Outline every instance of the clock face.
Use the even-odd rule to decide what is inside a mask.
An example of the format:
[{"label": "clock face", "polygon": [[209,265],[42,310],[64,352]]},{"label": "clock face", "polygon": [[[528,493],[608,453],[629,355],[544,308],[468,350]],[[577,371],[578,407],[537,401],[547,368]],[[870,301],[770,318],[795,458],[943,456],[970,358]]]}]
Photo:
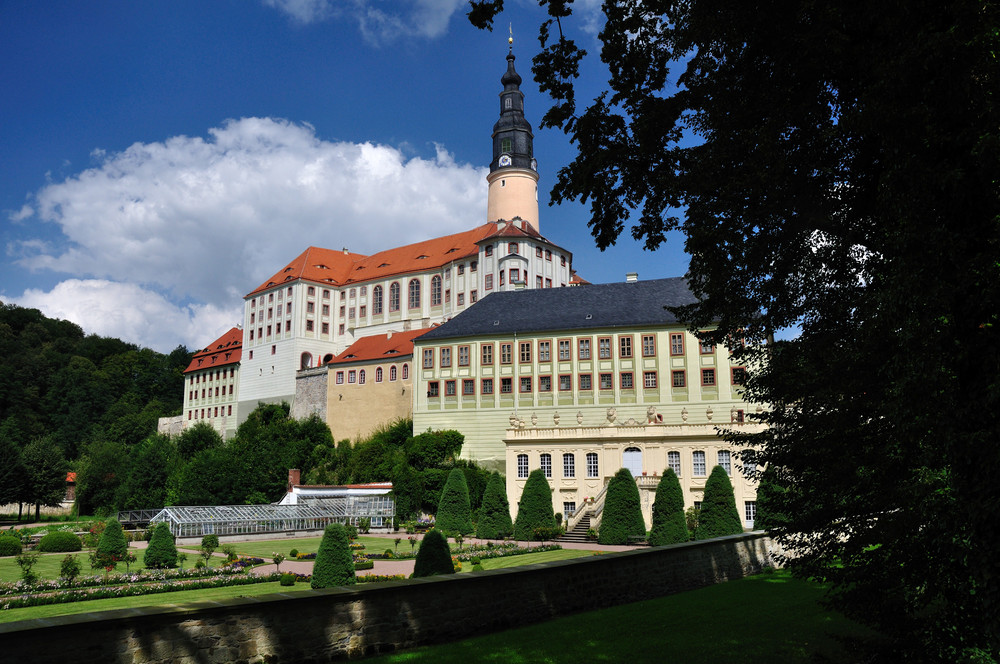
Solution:
[{"label": "clock face", "polygon": [[500,156],[499,160],[499,164],[501,167],[510,166],[511,164],[511,157],[506,154]]}]

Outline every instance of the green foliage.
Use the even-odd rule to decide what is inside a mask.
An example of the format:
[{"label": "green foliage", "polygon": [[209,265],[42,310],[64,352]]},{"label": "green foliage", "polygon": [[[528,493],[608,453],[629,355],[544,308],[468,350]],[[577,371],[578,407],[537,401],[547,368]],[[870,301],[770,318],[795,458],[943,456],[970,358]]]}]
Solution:
[{"label": "green foliage", "polygon": [[119,561],[123,560],[128,550],[128,544],[121,524],[116,520],[111,520],[106,525],[97,544],[96,551],[98,555],[103,556],[115,561]]},{"label": "green foliage", "polygon": [[299,552],[297,548],[292,548],[289,553],[289,558],[293,559],[297,558]]},{"label": "green foliage", "polygon": [[417,555],[414,568],[413,577],[425,577],[440,574],[453,574],[455,570],[447,540],[443,534],[435,528],[425,534],[422,540]]},{"label": "green foliage", "polygon": [[551,491],[542,469],[535,469],[529,475],[522,492],[514,525],[514,539],[525,541],[534,539],[536,528],[555,528]]},{"label": "green foliage", "polygon": [[60,576],[65,579],[71,584],[81,572],[81,566],[76,556],[67,554],[62,560],[60,566]]},{"label": "green foliage", "polygon": [[219,546],[220,544],[218,535],[214,534],[207,534],[202,537],[200,548],[202,552],[206,557],[210,557]]},{"label": "green foliage", "polygon": [[648,543],[653,546],[660,546],[688,541],[690,537],[686,522],[683,493],[679,480],[673,470],[668,468],[664,472],[656,491],[652,511],[652,526],[649,536]]},{"label": "green foliage", "polygon": [[128,474],[128,449],[121,443],[97,440],[86,445],[77,466],[76,491],[76,506],[79,514],[95,514],[99,511],[116,512],[118,491],[122,481]]},{"label": "green foliage", "polygon": [[356,584],[356,577],[353,559],[349,546],[348,533],[342,524],[330,524],[326,528],[315,560],[311,582],[311,587],[315,589]]},{"label": "green foliage", "polygon": [[[717,325],[713,340],[746,339],[732,357],[749,369],[744,395],[768,407],[752,418],[768,426],[757,434],[742,427],[725,435],[738,448],[753,447],[787,493],[775,505],[790,521],[771,530],[791,552],[790,563],[801,573],[831,579],[835,604],[895,639],[898,659],[960,661],[1000,654],[1000,575],[996,575],[996,508],[1000,486],[989,473],[1000,464],[1000,449],[992,443],[1000,426],[1000,393],[993,368],[1000,366],[999,190],[1000,107],[996,95],[996,55],[1000,47],[1000,8],[996,3],[918,0],[890,5],[737,3],[607,3],[598,52],[609,73],[607,93],[588,90],[589,106],[577,108],[574,85],[585,54],[567,35],[580,23],[569,2],[548,2],[534,76],[557,101],[540,125],[562,127],[579,148],[576,158],[560,172],[553,201],[584,199],[592,203],[590,225],[600,247],[611,245],[632,218],[631,234],[655,249],[673,230],[682,229],[691,260],[687,276],[699,303],[675,312],[692,330]],[[474,6],[475,23],[487,26],[504,2],[485,0]]]},{"label": "green foliage", "polygon": [[598,537],[599,544],[629,544],[629,537],[645,537],[646,529],[642,514],[638,489],[634,478],[628,469],[622,468],[609,480]]},{"label": "green foliage", "polygon": [[0,535],[0,557],[7,557],[16,555],[21,553],[23,547],[20,539],[11,535]]},{"label": "green foliage", "polygon": [[33,568],[41,556],[40,552],[23,552],[15,555],[15,561],[21,570],[21,580],[27,584],[31,584],[37,581],[38,577]]},{"label": "green foliage", "polygon": [[119,488],[117,504],[123,509],[129,510],[162,508],[166,503],[168,477],[177,459],[176,445],[169,437],[161,434],[153,434],[135,446],[131,453],[126,479]]},{"label": "green foliage", "polygon": [[732,485],[728,475],[722,467],[717,465],[713,468],[706,483],[703,499],[698,518],[699,523],[694,538],[700,540],[729,535],[743,533],[743,527],[741,518],[736,506]]},{"label": "green foliage", "polygon": [[452,465],[458,457],[465,438],[460,432],[452,430],[440,431],[428,431],[407,439],[405,445],[406,458],[411,467],[417,470]]},{"label": "green foliage", "polygon": [[42,537],[39,542],[37,548],[38,551],[47,553],[62,552],[73,552],[82,550],[82,542],[80,538],[72,532],[62,531],[51,531]]},{"label": "green foliage", "polygon": [[476,536],[482,539],[498,539],[509,536],[513,533],[513,527],[504,479],[499,473],[493,472],[484,491],[479,519],[476,525]]},{"label": "green foliage", "polygon": [[769,531],[779,528],[787,528],[790,522],[789,518],[780,511],[780,506],[787,495],[787,490],[776,483],[775,472],[770,467],[761,474],[756,493],[756,515],[754,523],[754,529]]},{"label": "green foliage", "polygon": [[145,551],[143,560],[146,568],[172,568],[177,566],[178,554],[174,539],[166,522],[159,522],[155,527],[151,538]]},{"label": "green foliage", "polygon": [[216,429],[206,422],[200,421],[185,429],[177,439],[176,443],[177,451],[184,460],[190,460],[199,452],[209,449],[222,447],[224,441]]},{"label": "green foliage", "polygon": [[9,417],[0,428],[0,505],[12,504],[21,500],[25,489],[24,485],[25,471],[21,458],[21,452],[19,446],[15,441],[15,434],[11,431],[15,426],[13,419]]},{"label": "green foliage", "polygon": [[28,444],[21,453],[21,460],[25,473],[23,498],[26,502],[34,504],[36,508],[36,520],[39,516],[40,506],[58,506],[64,497],[66,490],[66,473],[68,468],[61,449],[51,438],[37,438]]},{"label": "green foliage", "polygon": [[286,587],[295,585],[296,579],[296,575],[291,573],[283,573],[280,578],[279,582],[280,586]]},{"label": "green foliage", "polygon": [[454,534],[467,534],[473,531],[468,487],[466,482],[465,475],[461,469],[455,468],[450,472],[441,496],[435,516],[435,526],[445,533]]}]

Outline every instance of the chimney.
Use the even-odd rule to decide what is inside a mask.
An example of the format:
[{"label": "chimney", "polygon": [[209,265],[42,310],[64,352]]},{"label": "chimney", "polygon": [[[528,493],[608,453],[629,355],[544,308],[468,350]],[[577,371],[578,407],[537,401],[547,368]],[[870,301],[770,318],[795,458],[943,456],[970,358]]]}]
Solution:
[{"label": "chimney", "polygon": [[638,272],[630,272],[626,274],[626,283],[634,283],[638,281]]},{"label": "chimney", "polygon": [[288,483],[287,492],[291,493],[293,487],[300,484],[300,469],[289,469],[288,474]]}]

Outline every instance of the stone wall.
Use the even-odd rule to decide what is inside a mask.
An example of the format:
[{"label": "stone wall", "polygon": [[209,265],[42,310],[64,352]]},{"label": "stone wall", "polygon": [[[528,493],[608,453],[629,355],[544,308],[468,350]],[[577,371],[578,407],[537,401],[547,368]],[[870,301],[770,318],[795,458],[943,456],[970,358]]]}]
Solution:
[{"label": "stone wall", "polygon": [[328,366],[323,366],[300,371],[296,375],[296,391],[294,403],[292,409],[291,416],[297,419],[304,419],[315,414],[325,421],[327,417]]},{"label": "stone wall", "polygon": [[775,546],[760,532],[705,541],[514,568],[361,587],[300,592],[201,603],[180,608],[167,607],[116,611],[0,624],[0,640],[6,661],[43,663],[126,662],[323,662],[484,634],[580,611],[659,597],[745,576],[774,565]]}]

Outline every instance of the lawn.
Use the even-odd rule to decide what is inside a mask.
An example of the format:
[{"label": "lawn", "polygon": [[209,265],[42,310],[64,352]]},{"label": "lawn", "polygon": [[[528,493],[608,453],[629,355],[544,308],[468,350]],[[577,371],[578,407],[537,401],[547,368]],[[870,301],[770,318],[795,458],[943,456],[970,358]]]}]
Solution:
[{"label": "lawn", "polygon": [[780,662],[789,664],[822,661],[853,661],[857,659],[845,641],[872,636],[865,628],[819,606],[823,590],[818,584],[791,578],[787,572],[780,571],[661,598],[560,618],[526,627],[456,642],[362,660],[367,664],[464,664],[471,661],[481,662],[571,664],[582,662],[621,662],[640,663],[682,662],[689,664]]},{"label": "lawn", "polygon": [[[60,575],[60,565],[67,553],[57,553],[47,554],[43,553],[33,568],[33,572],[43,579],[57,579]],[[21,579],[21,571],[13,556],[0,558],[0,582],[12,582]],[[81,576],[87,576],[102,573],[102,570],[91,570],[89,560],[89,552],[85,550],[68,555],[76,555],[81,568]],[[137,561],[129,567],[129,571],[134,572],[144,569],[143,560],[145,550],[130,548],[131,552],[136,555]],[[199,557],[194,553],[188,553],[188,557],[185,563],[184,568],[193,568]],[[225,559],[216,557],[210,561],[210,567],[217,567],[223,563]],[[119,563],[114,573],[126,573],[126,567],[124,563]]]},{"label": "lawn", "polygon": [[[294,548],[301,553],[317,553],[322,537],[264,540],[232,543],[238,554],[249,556],[257,556],[269,561],[275,551],[288,557],[290,550]],[[388,549],[395,549],[394,542],[390,539],[367,536],[359,536],[355,541],[365,545],[365,553],[381,553]],[[398,550],[402,552],[410,552],[409,543],[404,536]]]},{"label": "lawn", "polygon": [[[562,549],[536,553],[532,553],[482,560],[481,564],[485,570],[489,570],[562,560],[584,557],[594,555],[593,551],[570,549]],[[473,565],[467,561],[462,563],[462,573],[471,571]]]}]

